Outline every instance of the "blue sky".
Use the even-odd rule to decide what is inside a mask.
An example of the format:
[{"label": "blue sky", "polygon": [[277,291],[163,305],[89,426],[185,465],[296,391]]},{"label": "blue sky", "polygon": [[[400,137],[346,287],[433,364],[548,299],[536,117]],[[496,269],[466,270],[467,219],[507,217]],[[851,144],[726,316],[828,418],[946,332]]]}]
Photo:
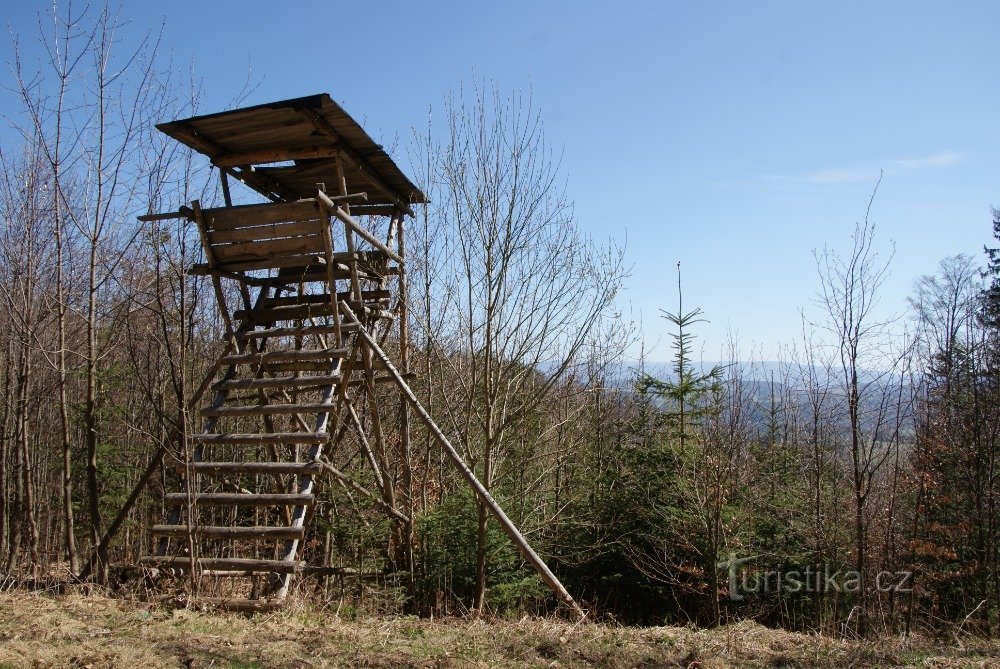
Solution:
[{"label": "blue sky", "polygon": [[[205,111],[223,108],[251,71],[261,82],[249,103],[328,91],[387,146],[439,115],[446,92],[478,77],[494,81],[501,90],[530,89],[551,141],[563,154],[563,169],[580,224],[596,237],[624,240],[633,270],[623,304],[641,319],[652,358],[669,357],[658,309],[674,307],[675,262],[683,262],[686,304],[701,307],[711,322],[698,331],[706,358],[717,358],[727,331],[737,331],[745,348],[758,345],[766,356],[799,334],[799,308],[811,309],[817,286],[813,249],[847,247],[854,224],[861,219],[880,170],[885,174],[871,213],[883,248],[895,241],[893,273],[883,292],[883,312],[901,312],[916,276],[933,272],[942,257],[961,252],[977,255],[990,240],[990,205],[1000,206],[1000,95],[999,2],[635,2],[631,3],[555,2],[405,2],[361,3],[175,2],[125,2],[123,11],[137,29],[165,22],[164,44],[178,64],[191,64],[206,88]],[[48,4],[23,2],[4,12],[11,31],[29,42],[35,33],[35,12]],[[0,54],[8,62],[11,47],[4,42]]]}]

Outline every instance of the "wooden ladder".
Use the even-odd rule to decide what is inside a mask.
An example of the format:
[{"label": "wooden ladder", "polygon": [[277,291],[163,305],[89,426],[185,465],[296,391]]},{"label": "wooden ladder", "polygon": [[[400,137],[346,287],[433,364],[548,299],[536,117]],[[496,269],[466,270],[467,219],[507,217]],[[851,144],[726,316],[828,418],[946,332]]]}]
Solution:
[{"label": "wooden ladder", "polygon": [[[481,483],[409,387],[405,371],[400,372],[382,346],[394,321],[398,320],[400,341],[406,341],[405,311],[389,308],[388,276],[396,274],[405,293],[402,234],[397,253],[356,222],[337,202],[351,198],[341,177],[341,195],[331,199],[320,189],[314,199],[202,210],[197,203],[172,215],[151,215],[147,220],[185,216],[197,222],[207,261],[191,270],[210,276],[225,329],[225,348],[188,405],[192,407],[210,387],[215,392],[211,405],[200,413],[205,419],[202,433],[185,440],[185,452],[174,464],[180,476],[180,491],[165,494],[168,522],[153,527],[157,550],[139,561],[158,572],[191,577],[190,601],[227,609],[258,611],[280,607],[288,595],[293,575],[307,571],[301,552],[314,502],[316,476],[326,472],[346,488],[366,497],[399,523],[412,520],[398,508],[379,416],[375,369],[395,385],[403,402],[402,422],[408,425],[407,409],[412,410],[530,564],[556,595],[582,619],[585,613]],[[382,495],[375,495],[323,458],[325,447],[334,450],[350,425]],[[372,439],[368,439],[347,389],[356,383],[365,395]],[[235,282],[243,307],[230,311],[221,279]],[[331,216],[343,223],[345,251],[334,251]],[[396,208],[388,238],[402,231],[402,212]],[[362,379],[350,380],[356,367]],[[359,250],[359,238],[371,250]],[[338,293],[338,281],[349,289]]]},{"label": "wooden ladder", "polygon": [[[386,310],[389,294],[381,281],[374,290],[361,290],[360,278],[377,279],[386,259],[375,252],[357,253],[348,239],[348,253],[334,253],[328,205],[317,199],[294,202],[203,210],[195,202],[192,211],[202,237],[207,263],[192,270],[210,275],[226,331],[226,349],[203,384],[215,391],[212,403],[200,413],[205,418],[202,434],[189,437],[186,457],[174,463],[181,480],[181,491],[165,494],[168,521],[151,529],[157,539],[155,554],[140,558],[140,563],[166,574],[192,576],[192,601],[234,610],[267,610],[282,606],[294,574],[303,571],[300,550],[313,504],[316,478],[323,470],[322,451],[329,443],[358,349],[357,333],[361,323],[344,319],[340,302],[349,304],[350,313],[372,314],[376,319]],[[229,311],[222,278],[236,280],[244,308]],[[351,280],[351,290],[337,293],[337,280]]]}]

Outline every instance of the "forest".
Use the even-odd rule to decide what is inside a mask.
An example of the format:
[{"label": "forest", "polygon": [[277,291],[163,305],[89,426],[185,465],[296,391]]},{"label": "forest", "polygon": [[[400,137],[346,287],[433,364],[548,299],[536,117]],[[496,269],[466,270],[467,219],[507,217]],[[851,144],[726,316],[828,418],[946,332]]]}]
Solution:
[{"label": "forest", "polygon": [[[575,218],[571,189],[529,96],[476,81],[441,101],[434,126],[414,127],[388,149],[429,198],[407,223],[408,291],[393,297],[408,305],[411,386],[478,476],[593,619],[640,625],[686,624],[711,627],[746,619],[789,630],[856,636],[965,633],[994,637],[1000,623],[1000,249],[945,258],[916,282],[904,314],[887,319],[878,305],[894,256],[871,214],[879,184],[859,194],[857,221],[844,221],[844,237],[815,252],[815,304],[803,305],[802,330],[783,334],[782,355],[761,360],[734,339],[725,354],[706,363],[697,339],[702,318],[722,318],[684,303],[683,264],[666,263],[663,314],[671,329],[673,359],[664,364],[634,358],[644,334],[627,314],[628,246],[587,236]],[[172,65],[153,32],[136,38],[112,11],[56,12],[30,39],[44,44],[44,69],[16,61],[3,92],[18,105],[0,155],[0,585],[7,586],[88,580],[123,596],[141,596],[134,565],[152,543],[185,435],[198,426],[189,402],[224,344],[215,298],[207,278],[185,271],[203,255],[197,229],[181,221],[139,222],[137,216],[222,200],[216,169],[154,128],[155,123],[207,112],[197,79]],[[321,608],[375,615],[514,615],[554,613],[558,605],[421,425],[413,423],[411,449],[394,444],[384,483],[357,477],[365,486],[387,490],[409,519],[403,530],[378,508],[330,481],[322,485],[305,545],[306,558],[351,568],[353,576],[302,579],[295,595]],[[379,402],[386,425],[400,422],[399,393],[386,384]],[[982,222],[1000,240],[1000,210]],[[232,196],[247,203],[259,196],[236,185]],[[254,95],[252,87],[233,93],[232,108]],[[133,504],[125,505],[140,479],[149,480]]]}]

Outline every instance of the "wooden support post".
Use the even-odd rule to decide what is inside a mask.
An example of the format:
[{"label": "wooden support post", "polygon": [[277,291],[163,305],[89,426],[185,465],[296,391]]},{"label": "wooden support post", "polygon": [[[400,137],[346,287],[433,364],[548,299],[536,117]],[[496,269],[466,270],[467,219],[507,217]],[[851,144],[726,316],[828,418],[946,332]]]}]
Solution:
[{"label": "wooden support post", "polygon": [[229,184],[228,173],[225,169],[220,169],[220,178],[224,201],[227,207],[233,207]]},{"label": "wooden support post", "polygon": [[339,312],[337,288],[334,274],[335,266],[333,258],[334,248],[332,234],[330,228],[330,219],[329,215],[317,200],[317,212],[322,215],[325,220],[322,226],[322,230],[326,252],[326,263],[327,279],[329,286],[330,301],[333,312],[332,316],[334,323],[336,344],[335,348],[343,347],[341,320]]},{"label": "wooden support post", "polygon": [[[405,496],[404,512],[407,518],[404,528],[404,557],[408,574],[408,585],[411,597],[415,592],[413,550],[413,475],[411,459],[410,422],[409,405],[404,394],[400,392],[399,428],[400,432],[400,454],[402,461],[403,489]],[[409,335],[407,301],[408,297],[407,275],[405,263],[400,263],[398,279],[398,328],[401,372],[404,377],[409,374]],[[405,244],[404,213],[397,209],[393,218],[395,225],[390,224],[390,230],[395,231],[397,242],[397,251],[400,257],[405,259]]]},{"label": "wooden support post", "polygon": [[[235,349],[239,350],[238,343],[235,338],[235,333],[231,316],[218,274],[213,272],[211,278],[218,305],[226,328],[227,342],[232,344]],[[199,201],[195,200],[192,204],[195,219],[206,255],[206,261],[210,268],[214,270],[216,264],[209,240],[207,228]]]}]

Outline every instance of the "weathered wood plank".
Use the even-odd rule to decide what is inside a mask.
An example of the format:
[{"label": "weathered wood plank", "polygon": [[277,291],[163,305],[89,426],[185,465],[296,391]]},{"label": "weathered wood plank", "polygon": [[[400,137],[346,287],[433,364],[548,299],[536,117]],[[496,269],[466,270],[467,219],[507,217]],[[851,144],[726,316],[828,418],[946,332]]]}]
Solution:
[{"label": "weathered wood plank", "polygon": [[295,361],[297,362],[269,363],[261,366],[260,369],[265,373],[271,374],[301,372],[330,372],[330,363],[323,361],[319,362],[309,361]]},{"label": "weathered wood plank", "polygon": [[[266,308],[290,305],[311,304],[321,304],[330,302],[330,298],[329,294],[323,293],[318,294],[291,295],[265,299],[261,301],[262,307]],[[365,290],[360,292],[362,299],[367,302],[370,301],[390,299],[392,295],[391,291],[387,290]],[[343,299],[345,300],[350,298],[350,292],[346,291],[342,291],[338,293],[338,299]]]},{"label": "weathered wood plank", "polygon": [[[281,506],[312,505],[315,500],[312,495],[256,493],[198,493],[191,496],[195,503],[213,506]],[[178,493],[168,493],[163,497],[167,505],[187,504],[189,499],[187,493],[182,492]]]},{"label": "weathered wood plank", "polygon": [[[280,560],[268,560],[244,558],[197,558],[196,563],[198,568],[202,569],[223,570],[229,570],[245,572],[292,573],[300,573],[304,566],[303,562],[292,562]],[[189,570],[191,561],[189,556],[144,556],[139,559],[139,564],[180,570],[185,571]]]},{"label": "weathered wood plank", "polygon": [[334,404],[310,403],[301,404],[272,404],[257,406],[221,407],[202,410],[202,416],[243,416],[285,414],[324,413],[334,412],[335,408]]},{"label": "weathered wood plank", "polygon": [[319,234],[323,233],[321,227],[327,221],[320,219],[316,220],[269,224],[232,230],[209,231],[209,240],[212,245],[257,241],[279,238]]},{"label": "weathered wood plank", "polygon": [[323,235],[319,233],[295,237],[236,243],[210,246],[211,251],[218,262],[239,262],[298,254],[322,253],[324,250]]},{"label": "weathered wood plank", "polygon": [[[304,535],[304,528],[300,527],[268,526],[242,527],[218,526],[198,526],[190,530],[197,536],[201,538],[218,539],[249,539],[272,540],[301,539]],[[188,535],[189,529],[187,525],[153,525],[152,534],[156,536],[165,536],[184,537]]]},{"label": "weathered wood plank", "polygon": [[[220,462],[202,461],[188,464],[192,470],[204,475],[218,474],[222,475],[239,474],[266,474],[273,475],[292,474],[296,475],[317,474],[323,470],[321,464],[312,462]],[[176,468],[181,470],[185,469],[185,465],[181,462]]]},{"label": "weathered wood plank", "polygon": [[328,443],[329,435],[325,433],[299,432],[290,433],[235,434],[223,433],[214,433],[193,435],[189,438],[194,442],[207,445],[212,444],[248,444],[253,445],[287,443],[314,444],[319,443]]},{"label": "weathered wood plank", "polygon": [[317,196],[320,202],[335,216],[347,225],[354,232],[363,238],[377,250],[383,253],[389,258],[401,264],[405,261],[383,243],[359,224],[348,214],[322,192],[317,192]]},{"label": "weathered wood plank", "polygon": [[244,205],[232,207],[208,209],[202,210],[210,230],[230,230],[244,227],[265,225],[265,224],[315,219],[317,215],[315,201],[310,199],[287,203],[279,203]]},{"label": "weathered wood plank", "polygon": [[232,261],[218,264],[217,269],[233,272],[240,272],[278,268],[305,268],[311,266],[325,267],[325,258],[321,255],[311,255],[294,255],[246,261]]},{"label": "weathered wood plank", "polygon": [[221,382],[217,387],[231,390],[263,389],[274,388],[290,388],[317,387],[341,382],[341,375],[332,375],[286,376],[282,377],[234,380]]},{"label": "weathered wood plank", "polygon": [[[244,321],[249,318],[254,323],[270,323],[286,320],[303,320],[311,318],[329,316],[333,316],[333,307],[328,303],[313,304],[267,308],[258,308],[251,310],[236,310],[232,316],[236,319]],[[347,302],[355,312],[359,311],[367,314],[380,315],[374,312],[383,310],[370,309],[352,300]],[[340,293],[346,297],[347,293]]]},{"label": "weathered wood plank", "polygon": [[321,349],[279,350],[256,353],[234,354],[225,356],[223,360],[224,364],[265,364],[271,362],[288,362],[300,360],[306,361],[321,360],[329,360],[346,357],[350,351],[346,349],[325,348]]},{"label": "weathered wood plank", "polygon": [[[245,332],[237,333],[237,339],[273,338],[282,337],[302,337],[331,334],[337,331],[334,324],[322,325],[298,327],[281,327],[258,329]],[[340,328],[344,332],[357,331],[358,325],[354,323],[349,324],[343,323]]]},{"label": "weathered wood plank", "polygon": [[222,154],[212,158],[212,163],[220,167],[234,167],[246,165],[254,165],[299,160],[305,160],[323,158],[331,158],[339,153],[339,147],[331,144],[293,148],[283,148],[251,151],[237,152]]}]

